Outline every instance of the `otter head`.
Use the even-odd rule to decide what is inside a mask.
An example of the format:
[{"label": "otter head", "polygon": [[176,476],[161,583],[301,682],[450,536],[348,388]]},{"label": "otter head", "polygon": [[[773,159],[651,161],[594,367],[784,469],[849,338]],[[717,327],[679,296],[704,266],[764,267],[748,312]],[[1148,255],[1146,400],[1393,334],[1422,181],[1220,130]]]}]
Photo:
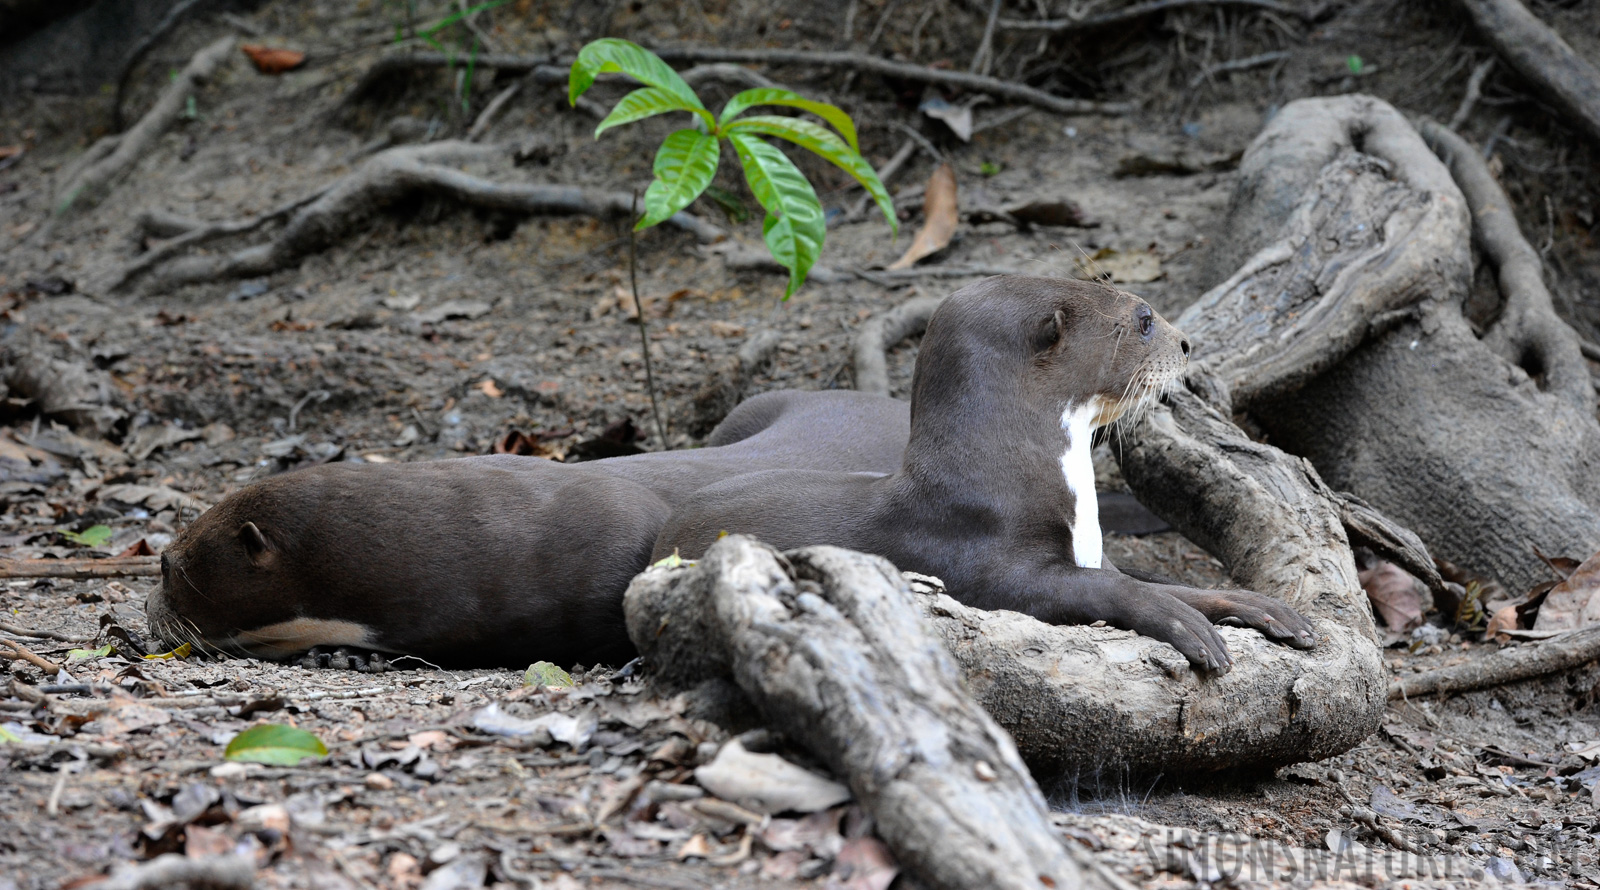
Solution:
[{"label": "otter head", "polygon": [[288,474],[248,486],[223,500],[180,533],[161,555],[162,586],[146,599],[146,623],[155,635],[172,647],[188,643],[201,653],[243,654],[267,658],[284,658],[315,645],[364,645],[370,635],[363,626],[349,622],[311,618],[322,604],[308,601],[311,595],[299,581],[294,539],[315,507],[305,501],[310,474]]},{"label": "otter head", "polygon": [[939,362],[918,362],[913,401],[986,398],[1000,403],[1013,402],[1042,417],[1062,417],[1064,412],[1088,410],[1091,426],[1101,427],[1152,401],[1180,379],[1188,360],[1191,343],[1139,297],[1098,282],[1000,275],[969,286],[948,297],[932,318],[922,344],[923,354],[938,352]]}]

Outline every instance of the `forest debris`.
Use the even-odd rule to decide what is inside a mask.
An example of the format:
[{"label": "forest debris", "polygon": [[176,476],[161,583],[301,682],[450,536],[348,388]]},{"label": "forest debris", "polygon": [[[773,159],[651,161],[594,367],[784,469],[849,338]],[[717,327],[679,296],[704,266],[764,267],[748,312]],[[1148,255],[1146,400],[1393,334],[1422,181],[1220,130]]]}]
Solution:
[{"label": "forest debris", "polygon": [[[756,377],[770,366],[782,340],[778,331],[764,328],[747,337],[735,354],[721,361],[709,380],[692,398],[685,424],[690,435],[700,437],[707,435],[742,399]],[[720,322],[712,321],[713,332],[723,336],[733,336],[719,333],[715,328]]]},{"label": "forest debris", "polygon": [[149,861],[118,868],[106,879],[79,886],[96,890],[158,890],[178,886],[206,887],[210,890],[251,890],[254,886],[254,863],[246,857],[234,854],[193,859],[177,853],[165,853]]},{"label": "forest debris", "polygon": [[13,394],[37,401],[41,414],[61,421],[79,430],[103,437],[110,435],[127,416],[123,396],[108,374],[90,367],[87,363],[56,358],[39,342],[29,342],[0,349],[5,361],[4,384]]},{"label": "forest debris", "polygon": [[[831,878],[827,885],[828,890],[887,890],[899,872],[899,867],[889,849],[875,837],[863,836],[848,840],[835,858],[835,877]],[[1039,882],[1047,887],[1052,885]]]},{"label": "forest debris", "polygon": [[1287,18],[1311,19],[1313,14],[1294,6],[1272,0],[1146,0],[1096,15],[1081,15],[1058,19],[1000,19],[997,26],[1002,30],[1042,33],[1060,33],[1101,28],[1180,8],[1204,6],[1224,6],[1250,8],[1272,13]]},{"label": "forest debris", "polygon": [[1543,631],[1563,631],[1600,623],[1600,553],[1596,553],[1578,567],[1566,578],[1550,589],[1540,609],[1533,629]]},{"label": "forest debris", "polygon": [[130,442],[124,444],[124,451],[135,460],[142,461],[158,450],[174,445],[203,438],[203,434],[200,430],[186,429],[169,424],[150,424],[139,428],[134,434]]},{"label": "forest debris", "polygon": [[665,61],[708,62],[729,62],[800,65],[809,68],[848,68],[916,82],[930,83],[987,94],[997,98],[1028,103],[1061,114],[1129,114],[1137,108],[1135,103],[1097,101],[1063,98],[1026,85],[992,77],[898,61],[866,53],[757,48],[753,49],[710,47],[658,47],[653,50]]},{"label": "forest debris", "polygon": [[968,104],[954,105],[936,94],[924,100],[919,106],[918,110],[927,116],[943,123],[963,142],[970,142],[973,132],[973,108]]},{"label": "forest debris", "polygon": [[245,44],[238,47],[249,58],[260,73],[271,75],[277,75],[294,69],[305,63],[306,55],[302,52],[285,48],[269,47],[257,44]]},{"label": "forest debris", "polygon": [[413,312],[413,318],[423,324],[436,325],[446,320],[453,319],[473,320],[488,314],[493,309],[490,304],[481,300],[463,299],[452,299],[430,309]]},{"label": "forest debris", "polygon": [[734,802],[760,813],[775,814],[786,812],[810,813],[827,809],[850,799],[850,790],[838,782],[823,777],[770,753],[751,753],[737,738],[725,743],[710,763],[696,768],[695,779],[705,789],[720,798]]},{"label": "forest debris", "polygon": [[9,657],[10,659],[26,661],[46,672],[50,677],[54,677],[64,672],[62,667],[43,658],[18,642],[0,638],[0,646],[11,650],[10,656],[0,649],[0,657]]},{"label": "forest debris", "polygon": [[0,559],[0,579],[29,578],[89,578],[154,577],[160,574],[160,557],[113,558],[62,559]]},{"label": "forest debris", "polygon": [[89,208],[101,201],[137,161],[144,156],[180,117],[190,96],[215,73],[232,51],[235,39],[230,36],[215,41],[200,50],[162,92],[150,110],[126,132],[104,139],[89,151],[94,161],[74,171],[57,193],[54,203],[55,214]]},{"label": "forest debris", "polygon": [[1600,626],[1592,625],[1537,642],[1520,644],[1482,655],[1459,664],[1401,677],[1390,685],[1387,697],[1391,700],[1488,688],[1571,670],[1600,658]]},{"label": "forest debris", "polygon": [[[693,567],[653,568],[634,579],[624,599],[629,632],[662,687],[692,688],[707,680],[730,675],[774,729],[807,748],[849,784],[900,861],[931,888],[1102,887],[1055,838],[1042,797],[1008,737],[968,695],[945,649],[930,635],[903,580],[885,560],[830,547],[805,548],[783,556],[747,538],[732,534],[715,543]],[[982,782],[971,772],[974,760],[984,760],[996,769],[996,781]]]},{"label": "forest debris", "polygon": [[99,501],[123,504],[130,507],[142,505],[154,513],[166,510],[191,511],[194,516],[204,512],[210,505],[199,499],[164,485],[144,485],[128,483],[101,486],[96,494]]},{"label": "forest debris", "polygon": [[1600,70],[1576,51],[1552,29],[1545,25],[1518,0],[1456,0],[1456,4],[1470,17],[1482,38],[1514,69],[1532,84],[1543,98],[1564,114],[1567,123],[1586,135],[1593,143],[1600,144]]},{"label": "forest debris", "polygon": [[1083,280],[1098,280],[1119,283],[1143,283],[1158,280],[1164,275],[1159,257],[1153,251],[1138,249],[1120,251],[1113,248],[1101,248],[1093,254],[1076,258],[1074,262],[1073,276]]},{"label": "forest debris", "polygon": [[936,168],[928,181],[924,199],[924,222],[904,254],[887,268],[891,270],[907,269],[920,260],[939,252],[949,245],[959,222],[957,187],[954,170],[946,161]]},{"label": "forest debris", "polygon": [[1187,152],[1180,151],[1157,155],[1142,153],[1136,153],[1124,157],[1119,161],[1114,173],[1117,178],[1154,176],[1159,175],[1186,176],[1207,172],[1220,172],[1232,169],[1237,166],[1242,156],[1241,152],[1217,154],[1193,155]]}]

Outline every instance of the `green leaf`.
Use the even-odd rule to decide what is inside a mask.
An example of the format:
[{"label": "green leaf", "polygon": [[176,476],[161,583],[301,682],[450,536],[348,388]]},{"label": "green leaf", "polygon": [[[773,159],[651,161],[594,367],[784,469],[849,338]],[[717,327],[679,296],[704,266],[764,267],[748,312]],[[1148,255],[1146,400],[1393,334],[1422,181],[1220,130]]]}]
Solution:
[{"label": "green leaf", "polygon": [[313,733],[293,727],[273,724],[262,724],[241,732],[227,746],[224,757],[228,761],[261,763],[274,765],[295,766],[305,759],[315,759],[327,756],[328,749]]},{"label": "green leaf", "polygon": [[708,186],[703,194],[718,206],[732,224],[743,224],[749,219],[750,211],[741,199],[736,194],[713,184]]},{"label": "green leaf", "polygon": [[729,137],[738,155],[753,194],[767,212],[763,227],[763,236],[774,258],[792,273],[784,295],[785,301],[802,285],[809,270],[820,255],[825,238],[826,227],[821,205],[809,181],[781,151],[752,133],[734,133]]},{"label": "green leaf", "polygon": [[724,125],[748,108],[763,105],[773,105],[798,108],[817,115],[837,129],[853,151],[860,153],[856,130],[851,117],[838,107],[830,104],[809,100],[789,90],[770,88],[758,88],[744,91],[732,97],[722,111],[720,122]]},{"label": "green leaf", "polygon": [[574,683],[569,673],[550,662],[540,661],[532,664],[526,669],[523,680],[523,686],[543,686],[553,688],[568,688],[573,687]]},{"label": "green leaf", "polygon": [[873,168],[860,154],[852,150],[836,135],[821,126],[802,119],[776,116],[757,116],[735,120],[723,128],[731,136],[736,133],[758,133],[784,139],[811,151],[848,173],[869,192],[889,223],[893,232],[898,233],[898,222],[892,199]]},{"label": "green leaf", "polygon": [[658,88],[670,94],[703,119],[709,129],[715,128],[717,122],[682,77],[655,54],[629,41],[615,38],[605,38],[589,43],[581,49],[569,72],[569,103],[575,104],[577,99],[592,86],[597,76],[602,73],[618,72],[626,74],[648,86]]},{"label": "green leaf", "polygon": [[114,647],[109,643],[97,649],[93,650],[78,648],[70,649],[68,655],[68,663],[102,658],[112,654]]},{"label": "green leaf", "polygon": [[980,165],[980,174],[987,177],[996,175],[1002,171],[1001,165],[988,161],[983,161]]},{"label": "green leaf", "polygon": [[61,530],[60,534],[65,538],[81,546],[90,547],[98,547],[104,544],[111,538],[113,531],[108,525],[94,525],[81,532],[75,532],[68,530]]},{"label": "green leaf", "polygon": [[21,738],[3,727],[0,727],[0,743],[21,743]]},{"label": "green leaf", "polygon": [[715,137],[693,129],[681,129],[669,135],[658,149],[654,164],[654,178],[644,196],[645,214],[634,227],[636,231],[655,225],[669,218],[697,198],[714,177],[718,164],[718,141]]},{"label": "green leaf", "polygon": [[661,114],[677,111],[697,113],[697,109],[666,90],[655,87],[645,87],[633,91],[623,97],[596,129],[594,134],[597,139],[606,129]]},{"label": "green leaf", "polygon": [[1348,70],[1353,74],[1358,75],[1362,73],[1365,67],[1364,60],[1358,55],[1353,54],[1348,56],[1346,62]]}]

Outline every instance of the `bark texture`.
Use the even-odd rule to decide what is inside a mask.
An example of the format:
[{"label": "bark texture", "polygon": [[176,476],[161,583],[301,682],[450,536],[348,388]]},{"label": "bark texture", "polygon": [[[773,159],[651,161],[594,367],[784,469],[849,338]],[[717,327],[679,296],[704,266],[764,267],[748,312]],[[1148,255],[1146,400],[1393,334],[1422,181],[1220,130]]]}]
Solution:
[{"label": "bark texture", "polygon": [[[1585,555],[1600,547],[1600,429],[1593,417],[1594,395],[1573,334],[1554,314],[1534,255],[1507,212],[1507,201],[1474,153],[1441,127],[1424,127],[1451,165],[1442,164],[1414,128],[1388,106],[1368,96],[1292,102],[1271,122],[1247,152],[1212,275],[1223,279],[1176,321],[1196,342],[1196,364],[1216,377],[1213,400],[1228,410],[1248,412],[1285,449],[1309,458],[1332,487],[1353,492],[1382,513],[1405,523],[1437,554],[1519,591],[1547,577],[1536,552]],[[1461,312],[1472,278],[1472,230],[1498,272],[1506,307],[1480,341]],[[1228,521],[1224,510],[1206,521],[1214,525]],[[1200,541],[1206,533],[1173,522]]]},{"label": "bark texture", "polygon": [[1470,17],[1480,34],[1507,63],[1530,82],[1545,100],[1562,112],[1570,123],[1596,144],[1600,144],[1600,70],[1574,51],[1560,36],[1540,21],[1518,0],[1456,0],[1457,5]]},{"label": "bark texture", "polygon": [[649,570],[634,580],[624,599],[629,632],[661,684],[683,688],[730,675],[772,725],[813,752],[846,781],[900,861],[930,888],[1016,888],[1104,886],[1094,872],[1087,876],[1052,832],[1045,803],[1010,738],[968,695],[952,660],[917,612],[907,585],[887,561],[830,547],[806,548],[783,556],[747,538],[733,535],[716,543],[694,567]]}]

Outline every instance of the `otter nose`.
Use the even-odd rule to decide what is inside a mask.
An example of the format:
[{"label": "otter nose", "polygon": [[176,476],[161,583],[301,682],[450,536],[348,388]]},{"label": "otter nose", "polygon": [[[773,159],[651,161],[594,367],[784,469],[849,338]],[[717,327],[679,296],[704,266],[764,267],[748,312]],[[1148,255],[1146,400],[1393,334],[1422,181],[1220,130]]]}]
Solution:
[{"label": "otter nose", "polygon": [[1191,350],[1191,341],[1186,337],[1182,337],[1179,344],[1182,352],[1186,359],[1189,357]]}]

